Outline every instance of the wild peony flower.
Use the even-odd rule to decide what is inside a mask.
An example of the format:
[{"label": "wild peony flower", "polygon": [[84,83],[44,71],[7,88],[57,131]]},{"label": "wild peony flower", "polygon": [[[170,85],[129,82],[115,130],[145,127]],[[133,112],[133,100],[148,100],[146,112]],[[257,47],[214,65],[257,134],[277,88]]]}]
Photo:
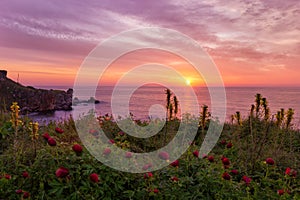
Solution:
[{"label": "wild peony flower", "polygon": [[285,192],[285,190],[283,189],[279,189],[281,190],[277,190],[278,195],[280,195],[280,196],[284,194]]},{"label": "wild peony flower", "polygon": [[98,174],[94,173],[93,173],[91,174],[90,175],[90,180],[95,183],[98,183],[99,182],[99,178]]},{"label": "wild peony flower", "polygon": [[152,167],[152,164],[150,163],[146,164],[145,164],[142,169],[145,170],[146,170]]},{"label": "wild peony flower", "polygon": [[159,153],[159,158],[163,160],[168,160],[169,158],[169,154],[167,152],[163,151]]},{"label": "wild peony flower", "polygon": [[223,140],[219,143],[222,145],[226,145],[227,144],[226,140]]},{"label": "wild peony flower", "polygon": [[232,169],[231,172],[232,175],[238,175],[239,174],[238,170],[234,169]]},{"label": "wild peony flower", "polygon": [[267,164],[270,165],[274,165],[275,162],[274,161],[272,158],[267,158],[266,161]]},{"label": "wild peony flower", "polygon": [[83,149],[81,145],[77,144],[74,144],[72,148],[73,151],[77,154],[78,154],[82,153]]},{"label": "wild peony flower", "polygon": [[22,174],[22,175],[24,178],[28,178],[29,177],[29,173],[26,171],[25,170]]},{"label": "wild peony flower", "polygon": [[114,144],[116,142],[112,139],[111,139],[107,142],[110,144]]},{"label": "wild peony flower", "polygon": [[170,164],[170,165],[174,167],[178,167],[179,165],[179,160],[175,160],[175,161]]},{"label": "wild peony flower", "polygon": [[5,179],[10,180],[11,179],[11,175],[7,174],[5,174],[4,177]]},{"label": "wild peony flower", "polygon": [[30,193],[28,192],[24,192],[23,195],[23,199],[28,199],[30,197]]},{"label": "wild peony flower", "polygon": [[287,169],[286,167],[285,174],[289,176],[296,177],[297,173],[297,171],[288,167]]},{"label": "wild peony flower", "polygon": [[109,148],[105,148],[103,154],[107,156],[108,155],[111,153],[111,149]]},{"label": "wild peony flower", "polygon": [[58,127],[56,127],[55,130],[55,132],[60,134],[64,133],[64,130]]},{"label": "wild peony flower", "polygon": [[214,162],[214,157],[212,156],[208,156],[207,158],[209,161],[210,162]]},{"label": "wild peony flower", "polygon": [[286,168],[285,173],[287,175],[291,175],[291,168],[287,167],[289,168]]},{"label": "wild peony flower", "polygon": [[49,133],[45,133],[41,136],[46,140],[48,140],[50,137]]},{"label": "wild peony flower", "polygon": [[199,156],[199,151],[197,150],[196,149],[193,153],[194,156],[198,158]]},{"label": "wild peony flower", "polygon": [[250,183],[252,179],[249,177],[244,175],[242,178],[242,180],[246,183],[247,187]]},{"label": "wild peony flower", "polygon": [[56,140],[55,139],[50,137],[48,140],[48,144],[51,146],[56,146]]},{"label": "wild peony flower", "polygon": [[170,179],[174,182],[178,182],[179,180],[179,178],[175,176],[174,176]]},{"label": "wild peony flower", "polygon": [[148,172],[144,174],[144,179],[148,179],[154,176],[153,175],[151,172]]},{"label": "wild peony flower", "polygon": [[60,178],[64,178],[65,177],[69,174],[69,170],[67,168],[61,167],[57,169],[55,173],[56,175],[56,177]]},{"label": "wild peony flower", "polygon": [[225,146],[228,148],[232,148],[233,144],[230,142]]},{"label": "wild peony flower", "polygon": [[153,191],[155,193],[159,193],[159,190],[156,188],[154,188]]},{"label": "wild peony flower", "polygon": [[17,195],[18,194],[22,194],[23,193],[22,189],[19,189],[15,191]]},{"label": "wild peony flower", "polygon": [[230,165],[230,160],[228,158],[224,157],[223,159],[222,157],[222,161],[223,165],[228,166],[226,165]]},{"label": "wild peony flower", "polygon": [[228,174],[230,173],[225,172],[222,174],[222,178],[226,180],[230,180],[231,178],[232,177]]},{"label": "wild peony flower", "polygon": [[125,135],[126,134],[122,131],[121,130],[118,134],[121,136]]},{"label": "wild peony flower", "polygon": [[130,152],[126,152],[125,154],[125,158],[132,158],[132,153]]}]

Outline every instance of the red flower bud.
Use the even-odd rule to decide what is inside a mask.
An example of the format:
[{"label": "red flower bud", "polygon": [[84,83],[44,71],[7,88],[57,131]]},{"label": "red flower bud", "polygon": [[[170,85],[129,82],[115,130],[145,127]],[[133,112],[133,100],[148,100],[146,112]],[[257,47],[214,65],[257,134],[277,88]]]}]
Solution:
[{"label": "red flower bud", "polygon": [[60,178],[64,178],[65,177],[69,174],[69,170],[67,168],[61,167],[57,169],[55,173],[56,175],[56,177]]},{"label": "red flower bud", "polygon": [[46,140],[48,140],[50,137],[49,133],[45,133],[41,136]]},{"label": "red flower bud", "polygon": [[111,149],[109,148],[105,148],[103,154],[105,155],[109,155],[111,153]]},{"label": "red flower bud", "polygon": [[77,144],[74,144],[72,148],[72,150],[78,154],[82,153],[83,149],[81,145]]},{"label": "red flower bud", "polygon": [[169,154],[167,152],[163,151],[159,153],[159,158],[163,160],[168,160],[169,158]]},{"label": "red flower bud", "polygon": [[234,169],[230,171],[232,172],[231,173],[234,175],[238,175],[239,171],[238,173],[238,170]]},{"label": "red flower bud", "polygon": [[29,173],[26,171],[25,170],[22,174],[22,175],[24,178],[28,178],[29,177]]},{"label": "red flower bud", "polygon": [[214,162],[214,157],[212,156],[208,156],[208,158],[207,158],[210,162]]},{"label": "red flower bud", "polygon": [[230,180],[231,178],[231,176],[226,172],[225,171],[222,175],[222,178],[226,180]]},{"label": "red flower bud", "polygon": [[48,144],[51,146],[56,146],[56,140],[55,139],[50,137],[48,140]]},{"label": "red flower bud", "polygon": [[125,155],[126,158],[132,158],[132,153],[130,152],[126,152]]},{"label": "red flower bud", "polygon": [[229,165],[230,165],[230,160],[228,158],[224,157],[222,160],[223,165],[226,165],[224,166]]},{"label": "red flower bud", "polygon": [[91,174],[90,175],[90,180],[95,183],[98,183],[99,181],[99,179],[98,174],[94,173],[93,173]]},{"label": "red flower bud", "polygon": [[24,192],[23,195],[23,199],[26,199],[30,197],[30,193],[28,192]]},{"label": "red flower bud", "polygon": [[233,146],[231,142],[230,142],[225,146],[228,148],[232,148],[232,146]]},{"label": "red flower bud", "polygon": [[64,130],[58,127],[56,127],[55,130],[56,133],[58,133],[62,134],[64,131]]},{"label": "red flower bud", "polygon": [[154,176],[153,175],[151,172],[148,172],[144,174],[144,179],[148,179]]},{"label": "red flower bud", "polygon": [[198,158],[199,156],[199,151],[197,150],[196,149],[193,153],[194,156]]},{"label": "red flower bud", "polygon": [[266,161],[267,164],[270,165],[274,165],[275,162],[274,161],[272,158],[267,158]]},{"label": "red flower bud", "polygon": [[242,178],[242,180],[246,183],[247,187],[250,183],[252,179],[249,177],[244,175]]},{"label": "red flower bud", "polygon": [[175,176],[170,179],[174,182],[178,182],[179,180],[179,178],[178,178]]},{"label": "red flower bud", "polygon": [[174,167],[178,167],[179,165],[179,160],[175,160],[175,161],[170,164],[170,165]]}]

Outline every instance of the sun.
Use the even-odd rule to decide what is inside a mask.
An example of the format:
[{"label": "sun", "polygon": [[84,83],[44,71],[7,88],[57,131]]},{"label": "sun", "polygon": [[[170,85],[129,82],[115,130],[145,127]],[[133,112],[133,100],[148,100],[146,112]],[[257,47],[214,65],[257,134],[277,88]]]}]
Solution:
[{"label": "sun", "polygon": [[186,79],[186,85],[191,85],[191,80],[190,79]]}]

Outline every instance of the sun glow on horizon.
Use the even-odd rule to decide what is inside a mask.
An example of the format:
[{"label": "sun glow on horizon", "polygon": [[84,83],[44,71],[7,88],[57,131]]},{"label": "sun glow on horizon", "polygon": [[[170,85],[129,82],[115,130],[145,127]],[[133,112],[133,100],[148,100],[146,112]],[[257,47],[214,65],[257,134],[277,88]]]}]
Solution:
[{"label": "sun glow on horizon", "polygon": [[191,80],[190,79],[186,79],[186,85],[191,85]]}]

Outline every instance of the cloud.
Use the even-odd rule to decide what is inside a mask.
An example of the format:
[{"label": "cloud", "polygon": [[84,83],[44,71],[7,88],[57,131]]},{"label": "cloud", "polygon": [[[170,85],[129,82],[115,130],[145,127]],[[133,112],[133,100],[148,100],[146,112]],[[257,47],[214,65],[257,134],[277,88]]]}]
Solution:
[{"label": "cloud", "polygon": [[[49,53],[49,60],[55,60],[57,56],[67,60],[77,59],[79,63],[98,43],[115,34],[129,29],[141,27],[161,27],[175,29],[197,40],[208,52],[215,59],[228,60],[240,67],[250,66],[258,72],[262,69],[272,71],[279,67],[264,67],[284,65],[285,69],[296,70],[295,63],[300,61],[299,51],[300,37],[300,0],[287,0],[283,1],[277,0],[268,1],[258,0],[234,0],[230,1],[214,0],[206,0],[202,1],[192,0],[141,1],[137,0],[124,1],[120,0],[91,0],[87,1],[71,0],[61,1],[57,0],[49,1],[29,0],[25,1],[11,0],[1,0],[0,5],[0,47],[15,51],[19,49],[28,50],[28,54],[34,52],[36,56],[28,55],[31,59],[38,59],[40,52]],[[25,55],[19,56],[15,54],[14,59],[22,61]],[[223,70],[230,69],[230,66],[224,66]]]}]

